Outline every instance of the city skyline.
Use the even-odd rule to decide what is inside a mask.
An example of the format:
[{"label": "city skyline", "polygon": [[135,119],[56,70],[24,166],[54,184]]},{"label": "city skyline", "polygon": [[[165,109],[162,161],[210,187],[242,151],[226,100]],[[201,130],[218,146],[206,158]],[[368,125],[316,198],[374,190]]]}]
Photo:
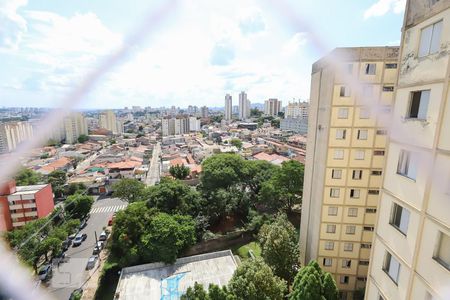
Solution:
[{"label": "city skyline", "polygon": [[[237,94],[244,89],[252,102],[261,102],[269,98],[278,98],[286,103],[294,98],[309,99],[310,64],[324,54],[313,48],[314,33],[327,42],[326,47],[329,51],[338,46],[349,46],[399,44],[400,32],[387,29],[401,27],[404,0],[379,1],[368,0],[346,4],[328,3],[330,13],[322,11],[320,4],[285,2],[309,17],[303,21],[316,32],[287,23],[284,16],[274,14],[272,5],[262,5],[256,1],[234,2],[224,4],[184,1],[175,5],[156,28],[154,32],[150,32],[147,43],[137,45],[132,53],[103,78],[78,107],[90,109],[97,108],[121,108],[130,103],[142,106],[159,107],[163,105],[186,106],[190,104],[198,105],[221,106],[224,93]],[[120,18],[122,11],[119,1],[112,1],[107,9],[100,3],[79,3],[77,8],[37,1],[14,0],[2,5],[0,12],[3,16],[2,27],[7,29],[0,34],[0,57],[5,65],[0,72],[2,105],[54,107],[102,58],[124,42],[126,34],[148,8],[148,4],[141,0],[129,9],[128,18]],[[319,21],[323,16],[336,24],[335,28],[326,25]],[[350,28],[354,31],[354,35],[344,34]],[[365,35],[368,30],[374,34]]]}]

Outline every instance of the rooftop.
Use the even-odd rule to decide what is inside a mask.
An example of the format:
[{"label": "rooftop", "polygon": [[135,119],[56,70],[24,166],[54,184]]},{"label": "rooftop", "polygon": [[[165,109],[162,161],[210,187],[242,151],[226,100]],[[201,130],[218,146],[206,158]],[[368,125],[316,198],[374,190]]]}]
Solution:
[{"label": "rooftop", "polygon": [[38,185],[20,186],[16,186],[16,192],[13,194],[15,195],[28,194],[33,194],[39,191],[48,185],[46,184],[40,184],[42,185]]},{"label": "rooftop", "polygon": [[173,265],[168,265],[161,263],[146,264],[122,269],[121,276],[116,291],[116,299],[126,300],[143,299],[178,299],[186,290],[197,282],[206,286],[212,283],[220,286],[227,285],[237,267],[236,262],[231,251],[227,250],[225,251],[215,252],[177,259]]}]

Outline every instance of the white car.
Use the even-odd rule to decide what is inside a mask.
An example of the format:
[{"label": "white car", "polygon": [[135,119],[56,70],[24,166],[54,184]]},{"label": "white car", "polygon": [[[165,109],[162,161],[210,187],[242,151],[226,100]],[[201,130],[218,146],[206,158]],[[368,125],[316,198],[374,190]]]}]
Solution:
[{"label": "white car", "polygon": [[89,259],[86,266],[86,270],[90,270],[90,269],[94,268],[95,265],[98,259],[98,255],[92,255]]}]

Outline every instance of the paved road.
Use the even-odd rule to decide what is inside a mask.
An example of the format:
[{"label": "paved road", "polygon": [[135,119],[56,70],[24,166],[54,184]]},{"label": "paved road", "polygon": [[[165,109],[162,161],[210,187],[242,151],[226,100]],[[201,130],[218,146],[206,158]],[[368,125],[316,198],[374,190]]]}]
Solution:
[{"label": "paved road", "polygon": [[145,184],[150,186],[154,185],[160,181],[160,163],[161,145],[159,141],[155,146],[153,150],[152,158],[150,164],[149,171],[147,172],[147,176],[145,180]]},{"label": "paved road", "polygon": [[126,207],[126,203],[116,198],[104,198],[96,201],[93,206],[88,224],[81,232],[87,234],[87,239],[78,247],[70,247],[67,251],[65,256],[69,258],[67,262],[53,268],[53,276],[48,285],[47,289],[54,298],[63,300],[68,299],[72,291],[80,287],[85,282],[89,275],[89,271],[85,271],[85,269],[88,259],[92,254],[92,251],[95,244],[95,237],[94,232],[97,232],[97,237],[102,231],[104,226],[106,226],[109,219],[115,211],[122,209]]}]

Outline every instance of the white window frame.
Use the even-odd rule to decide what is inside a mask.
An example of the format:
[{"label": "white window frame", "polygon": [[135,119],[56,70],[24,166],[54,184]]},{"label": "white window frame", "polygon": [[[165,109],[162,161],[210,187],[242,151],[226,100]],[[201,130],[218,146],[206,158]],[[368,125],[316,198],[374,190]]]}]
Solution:
[{"label": "white window frame", "polygon": [[402,149],[399,153],[399,156],[397,168],[397,174],[404,176],[413,180],[415,180],[417,175],[418,163],[418,154],[407,150]]},{"label": "white window frame", "polygon": [[349,108],[347,107],[339,107],[338,110],[338,119],[348,119],[349,113]]},{"label": "white window frame", "polygon": [[360,150],[355,150],[354,155],[355,155],[354,158],[356,160],[364,160],[365,158],[365,150],[364,150],[358,149]]},{"label": "white window frame", "polygon": [[351,259],[342,259],[342,262],[341,267],[344,268],[351,268],[351,263],[352,263]]},{"label": "white window frame", "polygon": [[[327,224],[326,227],[327,225],[326,229],[326,233],[330,233],[332,234],[336,233],[336,225],[334,224]],[[334,230],[331,230],[332,229]]]},{"label": "white window frame", "polygon": [[342,169],[332,169],[332,179],[341,179],[342,177]]},{"label": "white window frame", "polygon": [[357,134],[357,139],[360,140],[367,140],[368,138],[368,130],[366,129],[358,129]]},{"label": "white window frame", "polygon": [[366,63],[365,68],[365,74],[368,75],[376,75],[376,71],[377,67],[376,63]]},{"label": "white window frame", "polygon": [[327,250],[334,250],[334,242],[332,241],[325,241],[324,249]]},{"label": "white window frame", "polygon": [[[407,112],[406,119],[411,120],[427,120],[427,116],[429,103],[431,94],[431,90],[427,89],[429,90],[423,90],[413,91],[410,93],[410,97],[409,104]],[[414,103],[418,101],[417,105]],[[417,99],[416,95],[419,95]],[[417,109],[416,113],[415,109]],[[414,112],[413,111],[414,108]]]},{"label": "white window frame", "polygon": [[346,138],[346,129],[336,129],[336,139],[339,140],[345,140]]},{"label": "white window frame", "polygon": [[354,245],[355,244],[346,242],[345,244],[344,242],[344,251],[348,252],[352,252],[353,251]]},{"label": "white window frame", "polygon": [[359,119],[369,119],[370,117],[370,109],[365,107],[360,107],[359,112]]},{"label": "white window frame", "polygon": [[433,259],[435,260],[445,268],[450,271],[450,236],[440,231],[439,231],[437,239],[437,243],[433,254]]},{"label": "white window frame", "polygon": [[330,188],[330,197],[333,198],[339,198],[340,196],[340,188]]},{"label": "white window frame", "polygon": [[397,285],[398,283],[399,278],[401,270],[401,265],[400,263],[390,252],[386,251],[386,252],[382,268],[383,270],[393,282]]},{"label": "white window frame", "polygon": [[[357,199],[361,198],[360,197],[360,189],[351,189],[350,192],[350,198]],[[352,192],[353,190],[353,194],[352,196]]]},{"label": "white window frame", "polygon": [[350,235],[354,235],[356,232],[356,226],[354,225],[347,225],[346,228],[346,234]]},{"label": "white window frame", "polygon": [[393,201],[391,211],[391,215],[389,220],[389,224],[406,236],[408,231],[410,216],[410,211],[402,206],[398,204],[394,202]]},{"label": "white window frame", "polygon": [[338,207],[334,206],[330,206],[329,208],[328,206],[328,216],[337,216],[338,212]]},{"label": "white window frame", "polygon": [[345,155],[344,149],[334,149],[334,153],[333,158],[336,160],[342,160],[344,159],[344,155]]},{"label": "white window frame", "polygon": [[340,93],[340,97],[350,97],[351,95],[351,91],[349,87],[344,85],[343,84],[340,88]]},{"label": "white window frame", "polygon": [[348,217],[357,217],[358,215],[358,208],[355,208],[351,207],[353,208],[348,208]]},{"label": "white window frame", "polygon": [[362,178],[363,170],[353,170],[352,173],[352,179],[355,180],[361,180]]},{"label": "white window frame", "polygon": [[438,21],[421,29],[420,35],[418,51],[418,57],[424,57],[429,55],[434,54],[439,52],[443,26],[443,20]]},{"label": "white window frame", "polygon": [[332,258],[324,258],[323,261],[323,266],[327,266],[328,267],[332,266]]}]

